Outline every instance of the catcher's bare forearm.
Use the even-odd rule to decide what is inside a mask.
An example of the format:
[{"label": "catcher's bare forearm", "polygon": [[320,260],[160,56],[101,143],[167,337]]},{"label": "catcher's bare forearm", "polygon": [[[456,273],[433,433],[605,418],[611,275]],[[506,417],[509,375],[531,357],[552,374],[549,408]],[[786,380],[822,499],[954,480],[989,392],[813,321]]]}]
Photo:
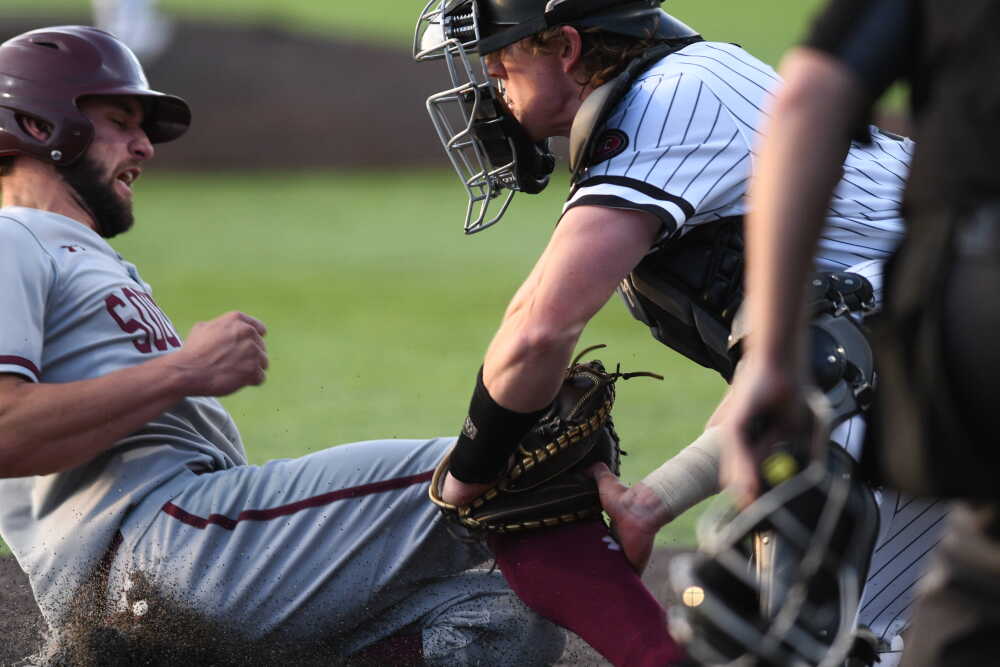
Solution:
[{"label": "catcher's bare forearm", "polygon": [[536,410],[548,405],[559,389],[562,374],[584,329],[591,319],[607,302],[622,279],[636,266],[652,245],[660,228],[660,221],[651,214],[637,211],[615,210],[593,206],[571,208],[562,218],[541,258],[510,304],[500,328],[491,343],[484,362],[485,383],[494,399],[503,406],[521,412]]}]

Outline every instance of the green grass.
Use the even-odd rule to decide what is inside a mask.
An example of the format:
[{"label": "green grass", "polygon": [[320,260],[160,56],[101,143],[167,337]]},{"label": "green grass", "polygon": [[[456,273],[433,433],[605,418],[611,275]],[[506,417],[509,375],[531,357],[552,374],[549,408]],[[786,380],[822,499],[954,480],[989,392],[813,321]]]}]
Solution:
[{"label": "green grass", "polygon": [[[245,389],[223,400],[240,426],[252,462],[292,457],[339,443],[389,437],[427,437],[456,434],[464,416],[476,371],[508,299],[537,258],[558,214],[566,184],[564,178],[539,197],[519,196],[502,224],[470,238],[461,234],[462,194],[453,173],[400,173],[301,172],[296,174],[178,175],[152,171],[137,185],[137,228],[113,244],[154,287],[154,297],[184,336],[193,323],[238,308],[265,321],[271,368],[264,386]],[[580,344],[608,343],[598,358],[629,370],[652,370],[666,375],[666,382],[640,378],[620,383],[616,422],[628,455],[623,464],[625,479],[638,480],[698,434],[724,387],[722,380],[654,342],[645,327],[632,320],[616,296],[587,329]],[[663,541],[686,544],[693,541],[693,512],[664,531]]]},{"label": "green grass", "polygon": [[[381,437],[425,437],[455,433],[464,414],[475,373],[508,299],[530,268],[547,239],[561,203],[565,183],[556,183],[541,197],[519,196],[502,224],[473,238],[461,235],[462,194],[451,173],[389,173],[307,172],[272,176],[154,176],[140,185],[141,225],[118,245],[154,286],[157,300],[185,333],[193,322],[236,307],[262,319],[271,327],[267,339],[272,365],[265,387],[247,389],[225,401],[242,428],[252,461],[293,456],[337,443]],[[698,434],[723,388],[721,380],[656,344],[616,299],[590,325],[580,344],[608,343],[601,357],[632,370],[656,370],[668,376],[664,383],[639,378],[621,385],[617,419],[626,451],[625,478],[637,480]],[[681,542],[692,539],[689,519],[670,534]]]}]

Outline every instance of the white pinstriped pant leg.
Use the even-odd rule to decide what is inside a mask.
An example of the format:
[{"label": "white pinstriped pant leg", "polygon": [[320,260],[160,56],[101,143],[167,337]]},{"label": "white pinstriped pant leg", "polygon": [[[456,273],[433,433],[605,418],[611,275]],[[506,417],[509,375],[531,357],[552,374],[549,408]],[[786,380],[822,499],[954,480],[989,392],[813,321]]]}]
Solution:
[{"label": "white pinstriped pant leg", "polygon": [[872,557],[859,611],[859,623],[868,627],[879,637],[895,649],[893,658],[898,661],[902,643],[899,635],[910,623],[914,597],[920,581],[930,562],[930,555],[939,542],[949,507],[949,503],[931,499],[915,499],[890,490],[880,490],[875,494],[879,504],[881,526],[878,540]]}]

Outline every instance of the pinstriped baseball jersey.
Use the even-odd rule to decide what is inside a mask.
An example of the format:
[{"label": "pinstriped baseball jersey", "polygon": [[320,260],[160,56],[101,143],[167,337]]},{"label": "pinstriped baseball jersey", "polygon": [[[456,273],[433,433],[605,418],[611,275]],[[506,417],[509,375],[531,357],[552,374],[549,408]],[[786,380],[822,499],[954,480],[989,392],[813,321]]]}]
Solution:
[{"label": "pinstriped baseball jersey", "polygon": [[[663,223],[662,239],[678,238],[697,225],[746,213],[745,192],[754,160],[754,149],[778,78],[774,70],[735,45],[700,41],[668,56],[644,73],[613,111],[597,141],[592,164],[579,178],[563,210],[584,204],[647,211],[657,216]],[[839,271],[864,260],[885,258],[898,242],[903,229],[900,217],[901,192],[913,146],[912,141],[873,129],[872,145],[852,144],[845,166],[844,175],[834,195],[816,259],[818,269]]]},{"label": "pinstriped baseball jersey", "polygon": [[[181,347],[182,343],[168,317],[154,304],[149,284],[98,235],[82,224],[59,215],[28,208],[0,208],[0,286],[0,372],[20,375],[32,382],[66,382],[97,377],[138,364]],[[57,474],[0,480],[0,532],[29,576],[39,605],[51,624],[55,620],[64,601],[106,551],[126,510],[148,496],[169,498],[173,479],[190,468],[223,469],[247,462],[237,428],[216,398],[190,397],[118,443],[114,449],[77,468]]]}]

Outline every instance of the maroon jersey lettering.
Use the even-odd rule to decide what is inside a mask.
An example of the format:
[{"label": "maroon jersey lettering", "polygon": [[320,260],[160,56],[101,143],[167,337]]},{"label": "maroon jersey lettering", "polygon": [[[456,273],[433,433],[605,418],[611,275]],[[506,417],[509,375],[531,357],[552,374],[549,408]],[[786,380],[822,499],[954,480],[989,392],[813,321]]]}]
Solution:
[{"label": "maroon jersey lettering", "polygon": [[181,347],[181,342],[169,321],[169,320],[150,295],[139,291],[138,295],[146,304],[153,318],[158,322],[165,334],[166,342],[172,347]]},{"label": "maroon jersey lettering", "polygon": [[128,334],[143,333],[139,336],[133,337],[133,344],[139,352],[146,354],[156,350],[165,351],[170,347],[178,348],[182,344],[166,317],[148,294],[128,288],[123,288],[121,292],[125,299],[117,294],[110,295],[105,299],[106,309],[121,329]]},{"label": "maroon jersey lettering", "polygon": [[115,311],[119,308],[125,308],[126,304],[121,298],[114,294],[105,298],[106,308],[111,316],[123,331],[129,334],[133,334],[140,330],[146,333],[142,336],[133,338],[132,341],[137,350],[142,353],[147,353],[151,352],[151,335],[149,329],[144,325],[133,318],[125,319]]}]

